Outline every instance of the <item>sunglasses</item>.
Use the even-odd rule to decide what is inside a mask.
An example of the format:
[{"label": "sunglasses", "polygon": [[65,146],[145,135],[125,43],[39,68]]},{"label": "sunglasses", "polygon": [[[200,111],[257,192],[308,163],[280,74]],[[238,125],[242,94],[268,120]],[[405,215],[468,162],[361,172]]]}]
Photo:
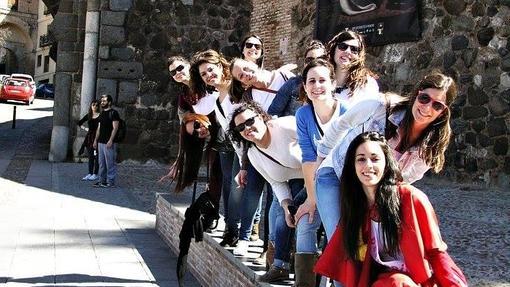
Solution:
[{"label": "sunglasses", "polygon": [[245,43],[245,47],[248,48],[256,47],[255,48],[256,50],[260,50],[262,47],[262,45],[261,44],[247,43],[249,42]]},{"label": "sunglasses", "polygon": [[244,131],[246,127],[249,127],[253,125],[257,116],[254,116],[248,119],[244,122],[234,127],[234,131],[240,133]]},{"label": "sunglasses", "polygon": [[184,65],[180,65],[178,66],[173,70],[169,71],[171,76],[172,76],[172,77],[176,75],[177,72],[181,72],[184,68]]},{"label": "sunglasses", "polygon": [[350,49],[351,53],[354,54],[359,54],[361,50],[361,47],[354,46],[350,45],[347,44],[342,42],[343,43],[338,43],[336,47],[340,50],[345,51],[348,49]]},{"label": "sunglasses", "polygon": [[323,56],[315,57],[306,57],[304,61],[305,65],[316,59],[319,59],[328,60],[328,56],[326,55],[321,55]]},{"label": "sunglasses", "polygon": [[430,95],[429,95],[425,93],[419,93],[417,97],[418,102],[421,104],[425,105],[430,103],[431,101],[432,103],[432,108],[438,112],[440,112],[448,108],[445,104],[439,101],[433,100]]},{"label": "sunglasses", "polygon": [[200,122],[196,120],[195,120],[193,125],[193,129],[192,136],[197,137],[199,137],[199,130],[202,126]]}]

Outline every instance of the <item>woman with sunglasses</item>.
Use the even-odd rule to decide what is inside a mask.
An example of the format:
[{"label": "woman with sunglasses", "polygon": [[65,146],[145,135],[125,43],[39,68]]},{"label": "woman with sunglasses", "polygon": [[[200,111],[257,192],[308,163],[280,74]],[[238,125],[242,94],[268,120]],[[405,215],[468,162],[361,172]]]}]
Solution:
[{"label": "woman with sunglasses", "polygon": [[407,98],[403,99],[393,94],[388,94],[380,100],[369,99],[361,102],[352,107],[332,123],[317,146],[318,157],[315,165],[319,167],[316,174],[316,192],[317,206],[328,237],[331,237],[340,218],[340,198],[339,189],[345,154],[347,148],[354,137],[365,131],[376,131],[385,134],[392,149],[405,181],[411,183],[421,179],[426,171],[430,169],[437,173],[442,169],[445,160],[444,153],[449,144],[451,132],[450,125],[450,107],[457,95],[456,85],[452,78],[437,72],[432,72],[422,79]]},{"label": "woman with sunglasses", "polygon": [[190,73],[189,74],[190,65],[188,61],[183,57],[179,56],[173,56],[168,59],[168,67],[169,73],[173,80],[177,83],[180,90],[178,93],[179,94],[177,102],[178,104],[178,117],[181,122],[185,113],[193,111],[192,105],[196,103],[197,99],[193,97],[190,91],[189,87]]},{"label": "woman with sunglasses", "polygon": [[379,88],[374,76],[376,75],[368,69],[365,65],[366,48],[361,35],[352,31],[342,31],[332,38],[328,44],[328,54],[330,61],[335,68],[336,82],[337,87],[335,92],[336,96],[342,101],[347,109],[355,103],[368,97],[377,97],[379,92]]},{"label": "woman with sunglasses", "polygon": [[[290,266],[290,249],[292,232],[288,227],[294,225],[290,206],[296,206],[303,201],[306,193],[303,189],[303,175],[301,169],[301,151],[297,143],[296,122],[293,116],[284,117],[273,119],[254,101],[241,103],[233,113],[229,124],[231,137],[233,141],[248,148],[247,154],[252,165],[272,187],[276,200],[271,206],[270,217],[271,240],[275,242],[275,249],[274,260],[265,274],[259,277],[259,281],[269,283],[288,279]],[[296,266],[296,274],[302,271]],[[296,278],[302,278],[298,274]]]},{"label": "woman with sunglasses", "polygon": [[262,40],[259,36],[253,34],[244,38],[241,43],[242,51],[242,59],[249,61],[256,64],[260,67],[263,67],[264,57],[264,46]]},{"label": "woman with sunglasses", "polygon": [[399,168],[400,163],[394,158],[394,149],[384,136],[376,132],[366,132],[355,137],[349,146],[345,155],[345,165],[342,174],[340,187],[342,210],[340,223],[324,252],[315,267],[315,271],[342,283],[344,287],[369,286],[375,287],[398,286],[467,286],[465,276],[447,253],[447,245],[443,242],[434,210],[426,195],[421,191],[404,181]]}]

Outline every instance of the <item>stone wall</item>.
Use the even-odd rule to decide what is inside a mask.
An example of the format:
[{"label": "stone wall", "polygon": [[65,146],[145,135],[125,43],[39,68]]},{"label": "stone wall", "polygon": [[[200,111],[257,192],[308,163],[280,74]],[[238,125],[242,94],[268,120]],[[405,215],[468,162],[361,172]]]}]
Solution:
[{"label": "stone wall", "polygon": [[97,95],[107,92],[115,96],[116,106],[127,121],[128,133],[125,141],[121,146],[121,157],[142,160],[150,158],[166,161],[177,154],[178,140],[178,121],[176,121],[176,104],[177,88],[170,80],[166,61],[169,56],[182,55],[189,57],[196,52],[210,48],[222,51],[227,56],[237,55],[238,51],[237,45],[243,36],[248,32],[251,7],[249,1],[218,0],[206,1],[179,1],[111,0],[104,1],[101,10],[101,19],[97,90]]},{"label": "stone wall", "polygon": [[[439,69],[455,78],[459,86],[459,94],[452,111],[453,117],[452,126],[454,134],[451,145],[448,150],[447,165],[442,175],[451,176],[460,181],[480,182],[505,187],[510,187],[510,157],[508,152],[510,119],[510,40],[510,2],[494,0],[457,0],[435,1],[428,0],[422,2],[422,41],[369,48],[368,65],[379,74],[383,90],[389,90],[402,93],[409,91],[414,83],[425,74],[433,69]],[[315,9],[315,1],[305,0],[292,6],[290,38],[297,47],[292,51],[295,55],[284,58],[297,63],[303,52],[303,47],[313,36]],[[264,35],[274,29],[268,24],[265,30],[254,30],[258,25],[254,22],[267,12],[254,3],[252,30]],[[288,8],[294,1],[274,1],[263,1],[275,11]],[[265,63],[280,62],[285,59],[277,55],[270,54]],[[286,36],[268,33],[277,39],[263,39],[267,42],[277,43]],[[282,27],[289,24],[279,22]]]}]

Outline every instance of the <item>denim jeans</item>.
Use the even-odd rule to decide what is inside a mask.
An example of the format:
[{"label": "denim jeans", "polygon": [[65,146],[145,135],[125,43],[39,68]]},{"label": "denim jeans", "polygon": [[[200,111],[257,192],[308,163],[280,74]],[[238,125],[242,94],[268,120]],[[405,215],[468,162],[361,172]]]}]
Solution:
[{"label": "denim jeans", "polygon": [[317,209],[320,215],[328,240],[331,238],[340,220],[340,182],[333,168],[334,167],[323,167],[318,170],[316,176],[316,193]]},{"label": "denim jeans", "polygon": [[311,224],[308,222],[309,218],[308,214],[303,215],[300,219],[297,225],[296,232],[296,253],[312,254],[316,254],[318,250],[317,239],[317,232],[321,224],[321,220],[317,209],[314,214],[313,222]]},{"label": "denim jeans", "polygon": [[232,181],[233,175],[232,177],[233,164],[235,155],[235,151],[220,151],[219,154],[220,161],[222,173],[222,192],[224,207],[224,213],[225,221],[228,222],[229,215],[229,197],[231,193],[232,187]]},{"label": "denim jeans", "polygon": [[[288,269],[288,264],[290,260],[290,249],[294,234],[293,229],[289,228],[285,220],[285,213],[276,196],[273,193],[273,199],[270,212],[270,235],[274,238],[275,248],[274,265],[280,267]],[[303,179],[293,179],[288,181],[291,193],[296,205],[302,203],[303,199],[297,199],[298,197],[302,198],[304,193],[306,199],[306,191],[303,187],[304,183]]]},{"label": "denim jeans", "polygon": [[98,143],[98,150],[99,172],[100,182],[105,183],[115,184],[116,174],[116,152],[117,144],[114,142],[110,148],[107,147],[107,144],[103,143]]},{"label": "denim jeans", "polygon": [[[91,174],[96,174],[97,176],[99,169],[99,164],[98,160],[97,151],[92,147],[87,147],[88,159],[88,173]],[[96,153],[96,154],[93,153],[97,152]]]},{"label": "denim jeans", "polygon": [[238,236],[239,230],[240,217],[241,215],[240,208],[242,200],[243,190],[242,188],[237,188],[237,184],[234,179],[240,169],[239,159],[237,155],[234,154],[232,169],[232,180],[230,184],[230,193],[228,199],[228,218],[226,217],[227,228],[233,235]]},{"label": "denim jeans", "polygon": [[[239,235],[239,240],[249,240],[251,233],[256,212],[258,208],[261,203],[263,196],[263,189],[267,182],[250,163],[247,168],[247,183],[242,193],[241,206],[241,212],[240,210],[241,218],[241,223]],[[267,192],[272,192],[268,184]]]}]

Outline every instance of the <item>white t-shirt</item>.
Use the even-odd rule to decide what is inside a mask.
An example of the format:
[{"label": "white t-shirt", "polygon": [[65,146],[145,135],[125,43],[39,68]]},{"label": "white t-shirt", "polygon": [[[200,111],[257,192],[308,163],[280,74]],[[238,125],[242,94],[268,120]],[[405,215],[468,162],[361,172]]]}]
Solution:
[{"label": "white t-shirt", "polygon": [[[275,93],[268,92],[260,90],[253,88],[252,91],[252,97],[254,101],[261,105],[264,111],[267,111],[269,108],[276,95]],[[291,71],[285,70],[278,69],[278,70],[273,71],[274,75],[274,79],[267,88],[274,91],[278,91],[288,79],[295,76]]]},{"label": "white t-shirt", "polygon": [[[267,148],[258,148],[254,146],[250,147],[248,151],[248,158],[253,166],[270,184],[274,192],[280,203],[285,199],[292,199],[292,197],[288,183],[288,179],[303,178],[301,159],[301,149],[298,143],[296,121],[294,116],[288,116],[271,120],[267,123],[269,131],[271,135],[271,142]],[[259,151],[260,150],[274,159],[280,163],[277,163]]]},{"label": "white t-shirt", "polygon": [[219,96],[219,91],[215,91],[211,93],[206,93],[206,95],[199,100],[196,104],[192,106],[195,113],[203,115],[208,115],[212,112],[214,111],[216,98],[217,99]]},{"label": "white t-shirt", "polygon": [[365,99],[372,98],[379,98],[379,87],[376,80],[373,77],[369,76],[367,78],[367,83],[362,87],[358,89],[354,92],[352,96],[349,96],[350,92],[350,89],[345,89],[340,93],[335,93],[335,97],[340,100],[346,110],[347,110],[354,105],[360,101]]}]

